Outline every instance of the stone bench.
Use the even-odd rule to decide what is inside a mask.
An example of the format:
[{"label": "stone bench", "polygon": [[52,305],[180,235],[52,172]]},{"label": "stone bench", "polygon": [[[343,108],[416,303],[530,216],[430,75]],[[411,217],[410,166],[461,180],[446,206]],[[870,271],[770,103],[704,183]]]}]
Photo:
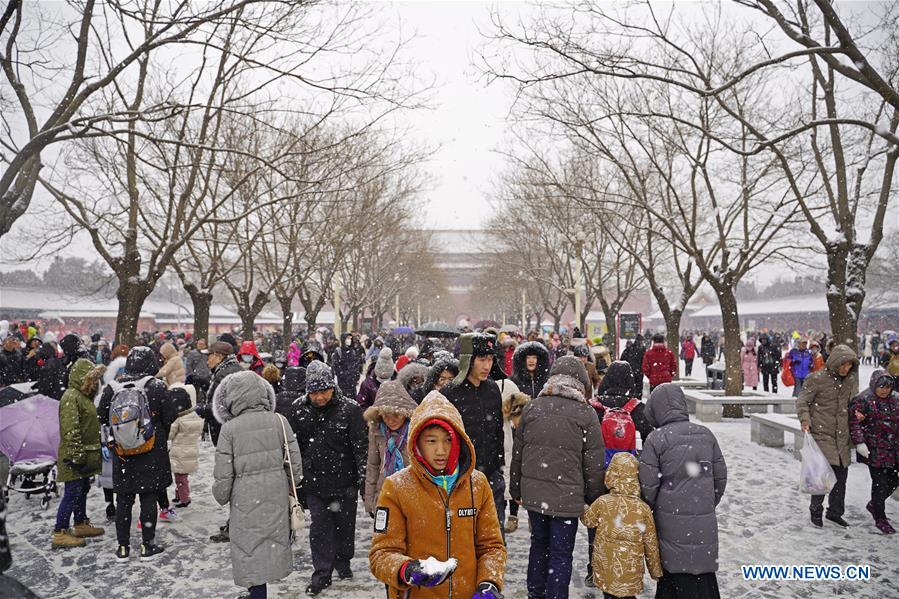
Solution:
[{"label": "stone bench", "polygon": [[784,447],[784,433],[793,433],[794,459],[801,460],[801,455],[800,451],[804,443],[804,437],[799,420],[791,416],[776,414],[750,414],[751,438],[752,442],[768,447]]},{"label": "stone bench", "polygon": [[[682,378],[677,380],[673,380],[671,383],[685,389],[705,389],[707,388],[705,380],[693,378]],[[644,380],[642,396],[645,401],[650,397],[650,386],[648,380],[644,378]]]},{"label": "stone bench", "polygon": [[762,392],[750,392],[742,396],[727,396],[720,392],[716,393],[691,389],[685,389],[685,397],[689,413],[695,415],[698,420],[706,422],[720,422],[722,418],[724,405],[742,405],[746,407],[758,406],[769,407],[775,414],[788,413],[795,413],[795,398],[788,398]]}]

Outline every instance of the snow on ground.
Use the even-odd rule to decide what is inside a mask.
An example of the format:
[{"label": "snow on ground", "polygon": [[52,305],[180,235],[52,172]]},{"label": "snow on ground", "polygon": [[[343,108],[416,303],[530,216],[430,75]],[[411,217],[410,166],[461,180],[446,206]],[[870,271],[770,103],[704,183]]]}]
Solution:
[{"label": "snow on ground", "polygon": [[[798,493],[799,463],[789,450],[761,447],[750,442],[748,419],[711,424],[728,462],[728,488],[718,510],[720,533],[720,568],[718,574],[722,597],[768,598],[837,596],[878,598],[899,597],[899,535],[890,537],[879,534],[864,507],[869,498],[870,478],[864,465],[852,464],[848,481],[846,518],[852,526],[846,531],[825,522],[824,529],[813,529],[808,520],[808,497]],[[179,523],[160,523],[157,540],[167,549],[158,561],[143,564],[134,557],[127,567],[114,562],[115,538],[113,523],[105,524],[108,532],[81,549],[51,550],[50,541],[57,501],[47,510],[40,510],[38,499],[12,493],[8,520],[14,563],[8,572],[46,598],[236,597],[242,590],[233,585],[228,545],[211,543],[207,538],[226,520],[226,512],[217,505],[210,494],[213,448],[208,442],[201,444],[200,474],[192,476],[192,505],[179,511]],[[873,580],[866,582],[752,582],[742,580],[741,564],[870,564]],[[322,594],[322,598],[365,599],[384,596],[384,587],[369,574],[367,560],[372,524],[360,506],[357,517],[357,551],[352,563],[355,580],[338,581]],[[528,547],[527,525],[523,518],[519,530],[508,537],[509,549],[505,594],[510,599],[525,599]],[[270,588],[272,597],[300,598],[312,572],[306,531],[294,546],[295,573]],[[602,593],[583,585],[587,556],[586,528],[579,528],[570,596],[577,599],[602,597]],[[88,498],[88,513],[95,524],[104,525],[103,493],[95,487]],[[887,515],[899,523],[899,501],[888,500]],[[640,597],[652,597],[656,585],[647,577],[647,589]],[[140,535],[136,529],[132,537],[133,557],[137,549]]]}]

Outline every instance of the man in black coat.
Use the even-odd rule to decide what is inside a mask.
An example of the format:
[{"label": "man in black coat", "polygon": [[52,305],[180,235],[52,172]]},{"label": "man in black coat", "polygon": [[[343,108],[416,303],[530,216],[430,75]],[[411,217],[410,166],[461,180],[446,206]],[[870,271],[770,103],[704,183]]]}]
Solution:
[{"label": "man in black coat", "polygon": [[72,367],[77,360],[83,358],[95,363],[94,359],[90,354],[87,348],[85,348],[80,338],[72,333],[68,333],[59,341],[59,346],[63,353],[62,364],[65,370],[64,379],[63,378],[66,389],[68,384],[69,373]]},{"label": "man in black coat", "polygon": [[312,560],[314,568],[311,581],[306,590],[307,595],[316,595],[331,584],[332,573],[336,569],[340,579],[352,578],[350,561],[354,553],[355,521],[358,497],[364,486],[368,447],[368,429],[363,419],[361,410],[355,402],[342,396],[336,386],[331,368],[316,359],[306,369],[306,396],[301,399],[289,419],[302,455],[304,477],[300,487],[300,500],[311,512],[311,522],[309,535]]},{"label": "man in black coat", "polygon": [[60,400],[66,389],[67,374],[62,362],[57,356],[56,347],[51,343],[43,343],[37,353],[38,376],[36,388],[39,394],[55,399]]},{"label": "man in black coat", "polygon": [[162,548],[154,544],[157,519],[156,505],[159,494],[172,484],[172,476],[167,441],[170,428],[178,416],[180,407],[170,401],[165,383],[154,377],[158,371],[158,363],[151,348],[144,346],[136,346],[129,351],[123,373],[104,389],[97,412],[101,425],[110,426],[110,408],[116,392],[125,387],[141,387],[146,395],[155,437],[151,450],[144,453],[121,458],[111,446],[110,452],[113,463],[113,489],[116,495],[116,532],[119,547],[116,552],[117,561],[128,561],[130,554],[130,534],[133,505],[136,497],[140,497],[140,517],[142,537],[141,560],[147,560],[162,552]]},{"label": "man in black coat", "polygon": [[635,397],[642,397],[644,373],[642,369],[643,359],[646,349],[644,345],[643,335],[637,334],[632,345],[624,350],[621,356],[621,360],[628,362],[630,364],[634,381],[634,387],[632,393]]},{"label": "man in black coat", "polygon": [[361,351],[357,350],[352,333],[347,332],[341,335],[340,345],[331,353],[331,366],[337,378],[338,385],[342,394],[346,397],[355,398],[360,377],[362,373],[363,357]]},{"label": "man in black coat", "polygon": [[20,349],[20,341],[16,336],[10,335],[3,340],[2,349],[0,352],[0,387],[20,383],[24,381],[24,361],[22,353]]},{"label": "man in black coat", "polygon": [[506,378],[495,356],[496,338],[491,335],[468,333],[460,337],[459,375],[441,391],[460,413],[467,434],[475,446],[476,460],[475,468],[486,475],[492,491],[497,514],[500,520],[500,529],[504,531],[505,509],[503,468],[505,461],[502,403],[502,396],[496,381]]}]

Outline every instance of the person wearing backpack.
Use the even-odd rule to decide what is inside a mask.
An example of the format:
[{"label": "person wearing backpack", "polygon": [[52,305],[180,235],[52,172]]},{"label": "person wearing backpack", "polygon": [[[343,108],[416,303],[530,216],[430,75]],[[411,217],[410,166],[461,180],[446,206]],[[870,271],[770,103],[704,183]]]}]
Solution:
[{"label": "person wearing backpack", "polygon": [[[597,397],[590,402],[600,420],[605,448],[604,467],[608,467],[615,453],[626,452],[637,456],[636,445],[636,432],[640,433],[641,445],[645,444],[648,436],[654,429],[645,416],[645,407],[639,398],[633,397],[634,381],[630,363],[623,361],[614,361],[610,367],[597,393]],[[587,572],[584,581],[586,586],[593,586],[593,554],[594,540],[596,532],[595,528],[588,528],[588,549]]]},{"label": "person wearing backpack", "polygon": [[130,534],[133,506],[137,496],[140,500],[140,517],[142,537],[140,560],[145,562],[154,558],[164,550],[154,543],[157,520],[156,504],[159,494],[173,483],[167,443],[169,429],[178,417],[178,406],[169,400],[165,383],[155,377],[158,371],[157,359],[152,349],[143,345],[129,350],[124,372],[104,389],[97,411],[101,424],[109,427],[111,432],[110,453],[113,459],[113,488],[117,497],[116,514],[116,529],[118,544],[115,557],[118,562],[127,562],[130,558]]}]

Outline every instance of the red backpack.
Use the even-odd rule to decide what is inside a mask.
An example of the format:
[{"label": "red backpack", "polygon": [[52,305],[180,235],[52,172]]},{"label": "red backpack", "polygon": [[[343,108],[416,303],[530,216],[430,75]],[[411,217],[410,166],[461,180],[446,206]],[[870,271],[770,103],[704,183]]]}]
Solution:
[{"label": "red backpack", "polygon": [[601,428],[605,449],[605,462],[603,466],[607,467],[615,453],[622,452],[628,452],[636,455],[636,428],[632,418],[631,413],[640,403],[638,399],[632,398],[622,408],[607,408],[602,419]]}]

